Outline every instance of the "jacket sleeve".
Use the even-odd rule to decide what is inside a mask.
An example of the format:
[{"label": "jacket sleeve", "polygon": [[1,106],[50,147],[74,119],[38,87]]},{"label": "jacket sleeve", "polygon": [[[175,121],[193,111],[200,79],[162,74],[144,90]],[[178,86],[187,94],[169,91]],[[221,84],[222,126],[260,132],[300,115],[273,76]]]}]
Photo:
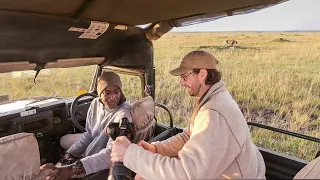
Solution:
[{"label": "jacket sleeve", "polygon": [[[106,148],[102,149],[99,153],[94,154],[90,156],[84,157],[86,158],[81,159],[82,162],[87,175],[98,172],[99,171],[110,168],[112,163],[111,162],[111,153],[112,145],[114,141],[113,139],[109,137],[109,139]],[[123,109],[118,111],[113,122],[120,122],[123,117],[129,118],[127,119],[131,122],[132,122],[132,118],[129,109]]]},{"label": "jacket sleeve", "polygon": [[173,157],[178,156],[178,153],[189,139],[190,138],[190,134],[188,129],[186,127],[183,132],[176,135],[164,141],[151,143],[155,145],[157,150],[157,153],[162,155],[165,156]]},{"label": "jacket sleeve", "polygon": [[207,110],[199,112],[195,120],[194,127],[190,138],[179,152],[177,158],[166,157],[159,154],[153,154],[134,144],[131,144],[126,151],[124,158],[124,165],[146,179],[209,179],[216,179],[232,162],[240,152],[240,147],[235,138],[225,118],[216,111],[212,110]]},{"label": "jacket sleeve", "polygon": [[93,140],[93,138],[91,132],[92,116],[94,108],[95,110],[94,105],[95,101],[93,101],[90,106],[88,110],[86,121],[86,128],[85,126],[86,131],[80,137],[67,151],[68,154],[69,152],[72,156],[77,157],[81,156],[85,151],[88,146]]},{"label": "jacket sleeve", "polygon": [[106,169],[109,169],[111,166],[111,155],[110,157],[113,140],[110,138],[109,138],[107,146],[98,153],[86,157],[81,159],[82,162],[87,175]]}]

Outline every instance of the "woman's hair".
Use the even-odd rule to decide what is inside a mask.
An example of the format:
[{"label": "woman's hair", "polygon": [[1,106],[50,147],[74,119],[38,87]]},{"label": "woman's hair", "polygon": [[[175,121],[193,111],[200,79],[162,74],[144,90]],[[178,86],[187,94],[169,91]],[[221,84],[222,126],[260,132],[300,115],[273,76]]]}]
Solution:
[{"label": "woman's hair", "polygon": [[[216,69],[206,69],[208,73],[205,83],[207,85],[212,85],[220,81],[221,79],[222,74]],[[200,71],[200,69],[193,69],[192,72],[198,74]]]}]

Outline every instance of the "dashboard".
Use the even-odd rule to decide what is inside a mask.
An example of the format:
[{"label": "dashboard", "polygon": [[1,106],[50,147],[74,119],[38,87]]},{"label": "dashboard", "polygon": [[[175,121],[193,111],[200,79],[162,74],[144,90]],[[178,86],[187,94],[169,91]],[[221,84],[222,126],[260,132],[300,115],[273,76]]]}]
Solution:
[{"label": "dashboard", "polygon": [[[71,119],[70,108],[72,103],[75,98],[53,98],[33,103],[31,103],[23,108],[11,108],[6,111],[0,111],[0,138],[6,136],[22,132],[34,133],[39,145],[39,149],[41,158],[41,163],[51,162],[55,162],[59,160],[59,156],[61,156],[62,150],[59,143],[60,139],[63,135],[79,132],[73,125]],[[77,113],[84,115],[84,117],[78,119],[80,124],[85,125],[85,117],[92,100],[92,97],[88,98],[85,97],[80,99],[78,104]],[[4,105],[0,105],[0,110],[4,109]]]},{"label": "dashboard", "polygon": [[68,122],[70,117],[68,117],[68,108],[70,105],[62,99],[62,100],[58,99],[55,104],[47,103],[41,104],[41,106],[34,106],[24,109],[18,110],[8,111],[0,116],[0,137],[6,136],[12,134],[23,132],[27,132],[34,133],[37,137],[41,137],[49,133],[52,133],[56,128],[62,124],[69,124]]}]

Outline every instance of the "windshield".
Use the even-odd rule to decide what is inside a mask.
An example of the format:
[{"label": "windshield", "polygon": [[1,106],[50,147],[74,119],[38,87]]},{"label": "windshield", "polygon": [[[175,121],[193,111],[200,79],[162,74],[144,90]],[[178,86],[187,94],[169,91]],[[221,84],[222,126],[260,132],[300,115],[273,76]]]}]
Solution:
[{"label": "windshield", "polygon": [[76,96],[82,93],[89,91],[91,82],[96,66],[95,64],[91,66],[77,67],[69,68],[65,68],[47,69],[41,70],[36,79],[34,84],[35,71],[20,71],[8,73],[4,73],[0,74],[0,104],[20,100],[26,99],[41,100],[47,99],[50,97],[54,97],[58,98],[63,97],[71,97]]}]

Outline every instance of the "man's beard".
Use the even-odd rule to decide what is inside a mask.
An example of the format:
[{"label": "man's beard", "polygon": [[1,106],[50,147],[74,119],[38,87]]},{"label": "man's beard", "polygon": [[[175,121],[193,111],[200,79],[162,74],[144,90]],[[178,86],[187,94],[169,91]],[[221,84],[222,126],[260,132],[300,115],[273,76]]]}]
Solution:
[{"label": "man's beard", "polygon": [[198,84],[194,84],[192,87],[188,86],[187,87],[188,94],[193,97],[196,97],[199,93],[201,87],[200,83],[196,83]]}]

